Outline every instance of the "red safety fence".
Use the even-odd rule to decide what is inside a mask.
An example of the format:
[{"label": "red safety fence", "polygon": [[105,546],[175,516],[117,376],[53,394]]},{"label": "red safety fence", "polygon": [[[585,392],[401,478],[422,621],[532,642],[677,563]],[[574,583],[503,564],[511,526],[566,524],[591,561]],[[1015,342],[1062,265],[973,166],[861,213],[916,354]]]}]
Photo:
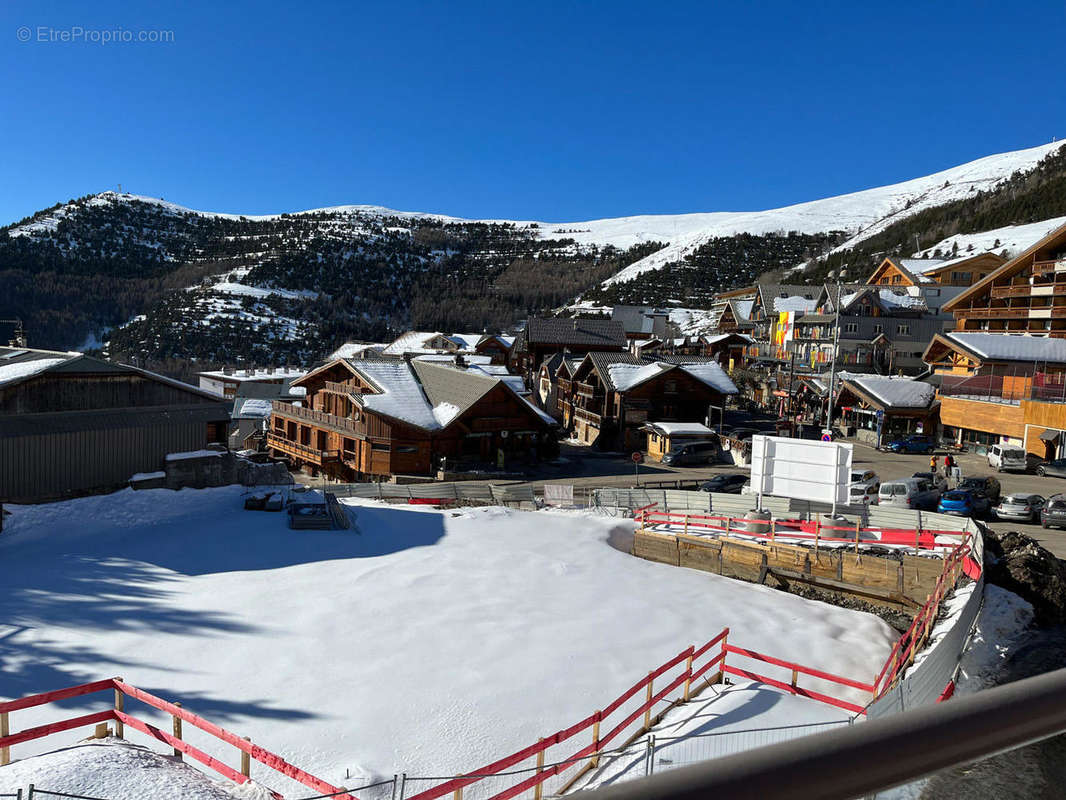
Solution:
[{"label": "red safety fence", "polygon": [[[0,736],[0,762],[8,763],[11,746],[76,728],[114,721],[117,735],[122,736],[127,725],[173,748],[176,754],[187,755],[239,785],[249,780],[249,759],[253,759],[294,780],[322,794],[334,794],[342,800],[356,800],[341,789],[295,766],[279,756],[232,733],[181,707],[126,683],[120,677],[98,681],[0,703],[0,728],[6,735]],[[69,718],[8,734],[10,713],[106,690],[114,690],[114,707],[101,711]],[[185,722],[242,751],[242,768],[240,772],[181,739],[181,722]],[[124,700],[129,697],[168,714],[174,719],[174,733],[168,733],[126,712]],[[275,798],[281,798],[280,794],[273,792]]]},{"label": "red safety fence", "polygon": [[944,560],[944,567],[932,592],[926,602],[914,617],[910,626],[896,642],[874,683],[874,699],[885,693],[914,661],[917,652],[924,646],[939,612],[940,604],[949,592],[956,587],[960,573],[975,580],[980,577],[982,567],[973,558],[969,542],[953,550]]},{"label": "red safety fence", "polygon": [[[861,546],[866,545],[894,545],[929,551],[948,550],[959,547],[966,534],[961,531],[897,529],[878,527],[864,527],[859,524],[845,526],[825,524],[818,520],[811,521],[794,519],[754,520],[734,517],[682,512],[667,512],[654,510],[655,504],[634,510],[634,518],[643,527],[668,526],[672,529],[681,528],[683,532],[730,534],[773,542],[779,538],[786,541],[810,541],[816,544]],[[937,537],[949,537],[959,539],[959,543],[937,541]]]}]

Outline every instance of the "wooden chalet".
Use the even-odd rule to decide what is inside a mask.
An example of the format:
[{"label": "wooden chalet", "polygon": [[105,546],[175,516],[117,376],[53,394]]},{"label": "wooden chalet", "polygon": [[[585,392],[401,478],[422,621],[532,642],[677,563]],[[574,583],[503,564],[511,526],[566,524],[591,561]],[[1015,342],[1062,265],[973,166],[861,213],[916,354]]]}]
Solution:
[{"label": "wooden chalet", "polygon": [[930,284],[945,286],[969,286],[981,280],[1004,264],[1007,259],[991,251],[944,259],[903,258],[896,256],[885,257],[865,283],[872,285],[899,286],[918,286]]},{"label": "wooden chalet", "polygon": [[507,363],[513,338],[501,335],[470,333],[465,334],[459,333],[447,334],[439,332],[415,331],[408,331],[381,349],[377,355],[397,357],[427,355],[472,354],[490,356],[492,364],[498,365]]},{"label": "wooden chalet", "polygon": [[405,359],[338,359],[315,369],[295,383],[307,391],[303,405],[275,402],[267,445],[275,454],[287,456],[293,464],[343,480],[383,479],[396,475],[427,475],[444,466],[450,469],[459,465],[498,466],[551,454],[556,444],[553,433],[554,421],[524,398],[505,379],[451,364]]},{"label": "wooden chalet", "polygon": [[945,438],[959,444],[964,444],[981,453],[991,444],[1018,444],[1037,457],[1048,458],[1066,455],[1066,338],[971,331],[957,331],[934,337],[925,351],[925,358],[939,382],[940,420]]},{"label": "wooden chalet", "polygon": [[230,402],[211,392],[137,368],[74,353],[8,347],[0,349],[0,501],[33,502],[115,489],[127,484],[134,474],[161,470],[168,453],[198,451],[213,443],[225,443],[230,422]]},{"label": "wooden chalet", "polygon": [[905,377],[876,375],[851,375],[845,374],[839,384],[835,405],[844,426],[855,430],[855,437],[869,445],[879,446],[888,439],[914,433],[934,434],[937,426],[936,388],[930,384]]},{"label": "wooden chalet", "polygon": [[580,355],[590,352],[623,352],[629,344],[622,323],[608,319],[530,318],[524,329],[517,334],[511,350],[510,363],[513,371],[526,377],[531,384],[534,376],[545,359],[558,352]]},{"label": "wooden chalet", "polygon": [[568,378],[559,380],[558,397],[564,424],[581,443],[593,444],[602,449],[642,450],[646,439],[640,428],[647,422],[704,422],[713,413],[712,409],[722,407],[727,396],[737,391],[721,366],[712,360],[686,357],[645,361],[629,353],[610,353],[594,352],[586,355]]},{"label": "wooden chalet", "polygon": [[944,310],[954,314],[956,331],[981,331],[1066,337],[1066,225],[1060,227],[961,293],[944,305]]}]

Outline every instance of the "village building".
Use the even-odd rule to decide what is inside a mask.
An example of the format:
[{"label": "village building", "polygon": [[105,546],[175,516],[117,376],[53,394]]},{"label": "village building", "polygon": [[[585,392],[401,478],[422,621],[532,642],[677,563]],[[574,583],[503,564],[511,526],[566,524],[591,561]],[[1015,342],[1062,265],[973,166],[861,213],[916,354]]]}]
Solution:
[{"label": "village building", "polygon": [[34,502],[115,489],[128,484],[134,474],[161,471],[168,453],[201,451],[211,443],[225,443],[230,422],[230,403],[215,393],[143,370],[75,353],[9,347],[0,349],[0,502]]},{"label": "village building", "polygon": [[325,360],[330,361],[341,358],[376,358],[381,356],[388,343],[346,342],[331,353]]},{"label": "village building", "polygon": [[923,356],[940,381],[940,418],[945,437],[983,452],[990,444],[1017,443],[1039,459],[1066,456],[1066,252],[1066,226],[1061,226],[960,294],[944,306],[955,316],[955,330],[933,338]]},{"label": "village building", "polygon": [[649,422],[641,428],[647,435],[646,450],[649,460],[661,462],[664,456],[671,450],[690,443],[709,441],[719,442],[719,435],[714,431],[702,423],[688,422]]},{"label": "village building", "polygon": [[589,352],[623,352],[629,343],[622,324],[610,319],[546,318],[530,317],[524,329],[517,334],[513,344],[509,362],[513,372],[524,376],[531,385],[542,363],[556,353],[562,352],[572,355],[583,355]]},{"label": "village building", "polygon": [[578,441],[607,450],[624,449],[641,449],[646,441],[641,429],[646,422],[705,422],[723,409],[726,398],[738,391],[721,366],[712,360],[677,357],[646,362],[629,353],[593,352],[586,355],[569,376],[559,379],[558,399],[564,423]]},{"label": "village building", "polygon": [[489,356],[492,364],[506,364],[514,338],[501,335],[482,333],[459,333],[447,334],[440,332],[408,331],[384,347],[377,355],[396,357],[426,355],[464,354]]},{"label": "village building", "polygon": [[289,384],[304,374],[306,370],[295,367],[237,369],[230,367],[225,367],[219,370],[205,371],[197,373],[200,388],[227,399],[235,399],[239,385],[248,382],[255,382],[271,384]]},{"label": "village building", "polygon": [[275,401],[267,446],[276,454],[288,457],[294,465],[341,480],[380,480],[399,475],[423,476],[462,465],[481,468],[510,466],[552,455],[555,449],[554,420],[536,407],[503,378],[441,361],[413,359],[339,359],[318,367],[295,383],[307,391],[303,405]]},{"label": "village building", "polygon": [[840,426],[857,440],[876,447],[891,439],[914,433],[936,434],[938,414],[935,387],[925,382],[906,377],[896,376],[845,374],[839,382],[835,405]]}]

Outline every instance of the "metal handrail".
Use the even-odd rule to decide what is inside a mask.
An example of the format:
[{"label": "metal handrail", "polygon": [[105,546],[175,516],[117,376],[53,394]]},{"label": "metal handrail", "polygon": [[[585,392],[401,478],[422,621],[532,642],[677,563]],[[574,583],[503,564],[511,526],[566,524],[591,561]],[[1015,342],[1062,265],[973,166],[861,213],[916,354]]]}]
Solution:
[{"label": "metal handrail", "polygon": [[588,800],[695,800],[757,797],[766,800],[846,800],[898,786],[942,770],[1047,738],[1066,731],[1066,668],[968,695],[828,732],[816,734],[669,771],[638,780],[613,784],[587,793]]}]

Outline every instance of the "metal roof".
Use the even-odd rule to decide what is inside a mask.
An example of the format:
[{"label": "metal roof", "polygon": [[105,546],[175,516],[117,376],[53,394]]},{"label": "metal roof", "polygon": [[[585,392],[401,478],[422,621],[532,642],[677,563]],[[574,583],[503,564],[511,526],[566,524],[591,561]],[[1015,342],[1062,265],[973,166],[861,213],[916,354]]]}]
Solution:
[{"label": "metal roof", "polygon": [[569,318],[549,319],[532,317],[528,321],[525,331],[525,339],[527,344],[592,347],[609,348],[613,347],[624,348],[627,342],[624,327],[620,322],[607,319],[573,319]]}]

